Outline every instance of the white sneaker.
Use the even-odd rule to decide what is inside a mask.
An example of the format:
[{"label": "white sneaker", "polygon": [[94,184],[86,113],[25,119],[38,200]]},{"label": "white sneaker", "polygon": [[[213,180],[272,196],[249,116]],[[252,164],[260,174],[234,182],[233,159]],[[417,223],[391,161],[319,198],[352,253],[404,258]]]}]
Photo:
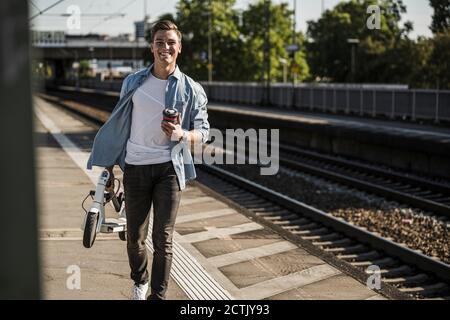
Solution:
[{"label": "white sneaker", "polygon": [[148,283],[144,283],[146,284],[137,285],[133,285],[132,292],[132,300],[146,300],[146,294],[148,290]]}]

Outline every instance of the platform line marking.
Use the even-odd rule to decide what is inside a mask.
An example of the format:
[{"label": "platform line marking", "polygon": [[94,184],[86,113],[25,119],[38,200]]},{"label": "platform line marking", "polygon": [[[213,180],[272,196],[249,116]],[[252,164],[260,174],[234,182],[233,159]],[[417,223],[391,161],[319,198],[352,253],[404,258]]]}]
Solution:
[{"label": "platform line marking", "polygon": [[220,209],[216,210],[201,212],[193,214],[183,215],[179,216],[176,220],[176,224],[180,224],[199,220],[214,218],[221,217],[234,214],[238,214],[237,213],[234,209],[227,208],[223,208],[225,209]]},{"label": "platform line marking", "polygon": [[263,226],[253,222],[238,225],[224,228],[219,228],[211,229],[207,231],[198,232],[185,235],[183,235],[183,241],[191,243],[203,241],[212,239],[217,238],[223,238],[230,235],[248,232],[263,229]]},{"label": "platform line marking", "polygon": [[175,240],[193,256],[196,258],[196,259],[208,272],[211,275],[218,281],[219,281],[223,288],[224,288],[233,295],[233,298],[239,290],[231,280],[223,274],[220,270],[210,263],[204,255],[192,244],[187,242],[183,242],[180,235],[176,234],[174,237]]},{"label": "platform line marking", "polygon": [[245,249],[239,251],[221,255],[208,258],[208,261],[218,268],[242,262],[273,255],[281,253],[298,248],[298,246],[287,241],[279,241],[274,243],[253,248]]},{"label": "platform line marking", "polygon": [[83,231],[79,228],[43,228],[38,230],[41,232],[81,232]]},{"label": "platform line marking", "polygon": [[[81,241],[84,239],[81,237],[43,237],[39,238],[39,241]],[[108,240],[110,241],[112,240],[123,241],[118,238],[119,237],[104,238],[100,237],[95,240],[96,241],[103,241]]]},{"label": "platform line marking", "polygon": [[180,207],[183,206],[195,204],[207,202],[212,201],[216,201],[214,198],[206,196],[202,196],[204,197],[193,198],[189,199],[181,200]]},{"label": "platform line marking", "polygon": [[96,185],[99,177],[103,169],[97,167],[90,171],[86,170],[86,165],[90,155],[86,152],[80,150],[62,131],[42,110],[41,103],[37,98],[36,100],[40,102],[37,105],[34,109],[35,113],[37,117],[60,145],[63,149],[75,163],[77,166],[81,168],[90,179],[93,184]]},{"label": "platform line marking", "polygon": [[241,288],[236,299],[242,299],[261,300],[287,291],[296,288],[300,287],[330,278],[341,273],[340,271],[326,264],[321,264],[295,273],[265,281],[243,288]]},{"label": "platform line marking", "polygon": [[[190,299],[221,300],[229,300],[234,299],[229,292],[222,287],[216,280],[212,278],[202,266],[196,261],[194,257],[175,241],[173,243],[174,258],[172,262],[172,270],[171,275],[175,282],[180,286]],[[69,156],[91,180],[94,185],[96,184],[99,176],[104,168],[96,168],[90,171],[85,168],[90,154],[80,150],[68,137],[63,134],[61,130],[41,109],[42,101],[36,100],[34,111],[37,117]],[[149,230],[146,244],[148,251],[153,252],[153,248],[151,244],[151,228],[149,224]],[[175,231],[173,236],[179,236]]]},{"label": "platform line marking", "polygon": [[[173,262],[173,268],[175,272],[180,275],[181,280],[185,283],[186,288],[192,296],[192,300],[227,300],[231,299],[231,295],[221,286],[210,285],[215,282],[216,282],[199,262],[184,248],[176,241],[173,241],[174,253],[174,259],[177,258],[178,263]],[[153,252],[152,238],[149,231],[146,242],[150,251]],[[152,230],[153,219],[149,219],[149,230]],[[180,236],[174,232],[174,238]],[[152,209],[151,215],[153,215],[153,211]]]}]

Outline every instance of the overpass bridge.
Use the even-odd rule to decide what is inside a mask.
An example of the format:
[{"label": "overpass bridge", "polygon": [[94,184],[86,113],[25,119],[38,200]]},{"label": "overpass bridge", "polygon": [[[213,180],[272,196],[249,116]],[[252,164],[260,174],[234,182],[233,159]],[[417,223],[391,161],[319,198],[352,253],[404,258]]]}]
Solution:
[{"label": "overpass bridge", "polygon": [[112,61],[117,60],[127,60],[138,61],[143,60],[144,52],[149,49],[148,43],[142,38],[137,38],[137,40],[132,40],[129,36],[110,37],[103,35],[67,35],[63,32],[56,31],[52,32],[32,31],[32,39],[33,59],[38,62],[42,62],[44,66],[52,69],[52,77],[58,79],[64,79],[71,71],[73,63],[86,59],[91,60],[95,59]]},{"label": "overpass bridge", "polygon": [[33,44],[33,49],[38,51],[39,56],[38,57],[45,60],[60,60],[97,59],[112,60],[116,59],[124,60],[136,58],[137,59],[142,59],[144,51],[148,50],[149,46],[147,42],[143,41],[120,41],[114,40],[110,41],[101,39],[95,40],[87,40],[76,39],[63,43],[56,44],[54,43],[41,43]]}]

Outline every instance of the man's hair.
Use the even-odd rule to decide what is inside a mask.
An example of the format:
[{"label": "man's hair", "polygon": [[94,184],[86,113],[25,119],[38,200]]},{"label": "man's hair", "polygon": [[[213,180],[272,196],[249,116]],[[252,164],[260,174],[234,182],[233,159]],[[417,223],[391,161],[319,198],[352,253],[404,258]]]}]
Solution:
[{"label": "man's hair", "polygon": [[181,42],[182,36],[181,32],[179,31],[177,26],[172,21],[168,20],[162,20],[157,22],[152,26],[151,31],[151,42],[153,42],[156,33],[161,30],[174,30],[176,33],[178,37],[180,42]]}]

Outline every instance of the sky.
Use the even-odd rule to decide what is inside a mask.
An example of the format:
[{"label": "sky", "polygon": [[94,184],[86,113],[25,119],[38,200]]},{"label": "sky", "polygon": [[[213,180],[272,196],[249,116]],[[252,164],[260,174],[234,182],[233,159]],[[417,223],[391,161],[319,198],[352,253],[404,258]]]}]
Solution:
[{"label": "sky", "polygon": [[[155,19],[163,13],[175,13],[177,0],[66,0],[29,22],[33,30],[60,31],[65,31],[71,34],[85,34],[91,32],[95,33],[108,34],[113,36],[122,33],[134,33],[134,21],[142,20],[144,16],[144,2],[147,1],[147,12],[150,16],[150,20]],[[412,21],[414,25],[414,30],[411,34],[412,39],[422,35],[429,37],[433,34],[429,29],[431,22],[433,11],[429,4],[429,0],[403,0],[409,11],[404,16],[404,20]],[[293,2],[297,1],[297,8],[296,21],[298,30],[306,31],[306,21],[319,19],[323,7],[320,0],[272,0],[273,3],[287,2],[293,9]],[[66,13],[71,5],[77,5],[81,12],[80,29],[67,30],[67,17],[58,16],[58,14]],[[36,14],[57,2],[57,0],[29,0],[30,6],[30,17]],[[243,9],[256,0],[236,0],[236,8]],[[343,0],[323,0],[325,9],[330,9]],[[125,16],[107,17],[118,12],[125,14]]]}]

